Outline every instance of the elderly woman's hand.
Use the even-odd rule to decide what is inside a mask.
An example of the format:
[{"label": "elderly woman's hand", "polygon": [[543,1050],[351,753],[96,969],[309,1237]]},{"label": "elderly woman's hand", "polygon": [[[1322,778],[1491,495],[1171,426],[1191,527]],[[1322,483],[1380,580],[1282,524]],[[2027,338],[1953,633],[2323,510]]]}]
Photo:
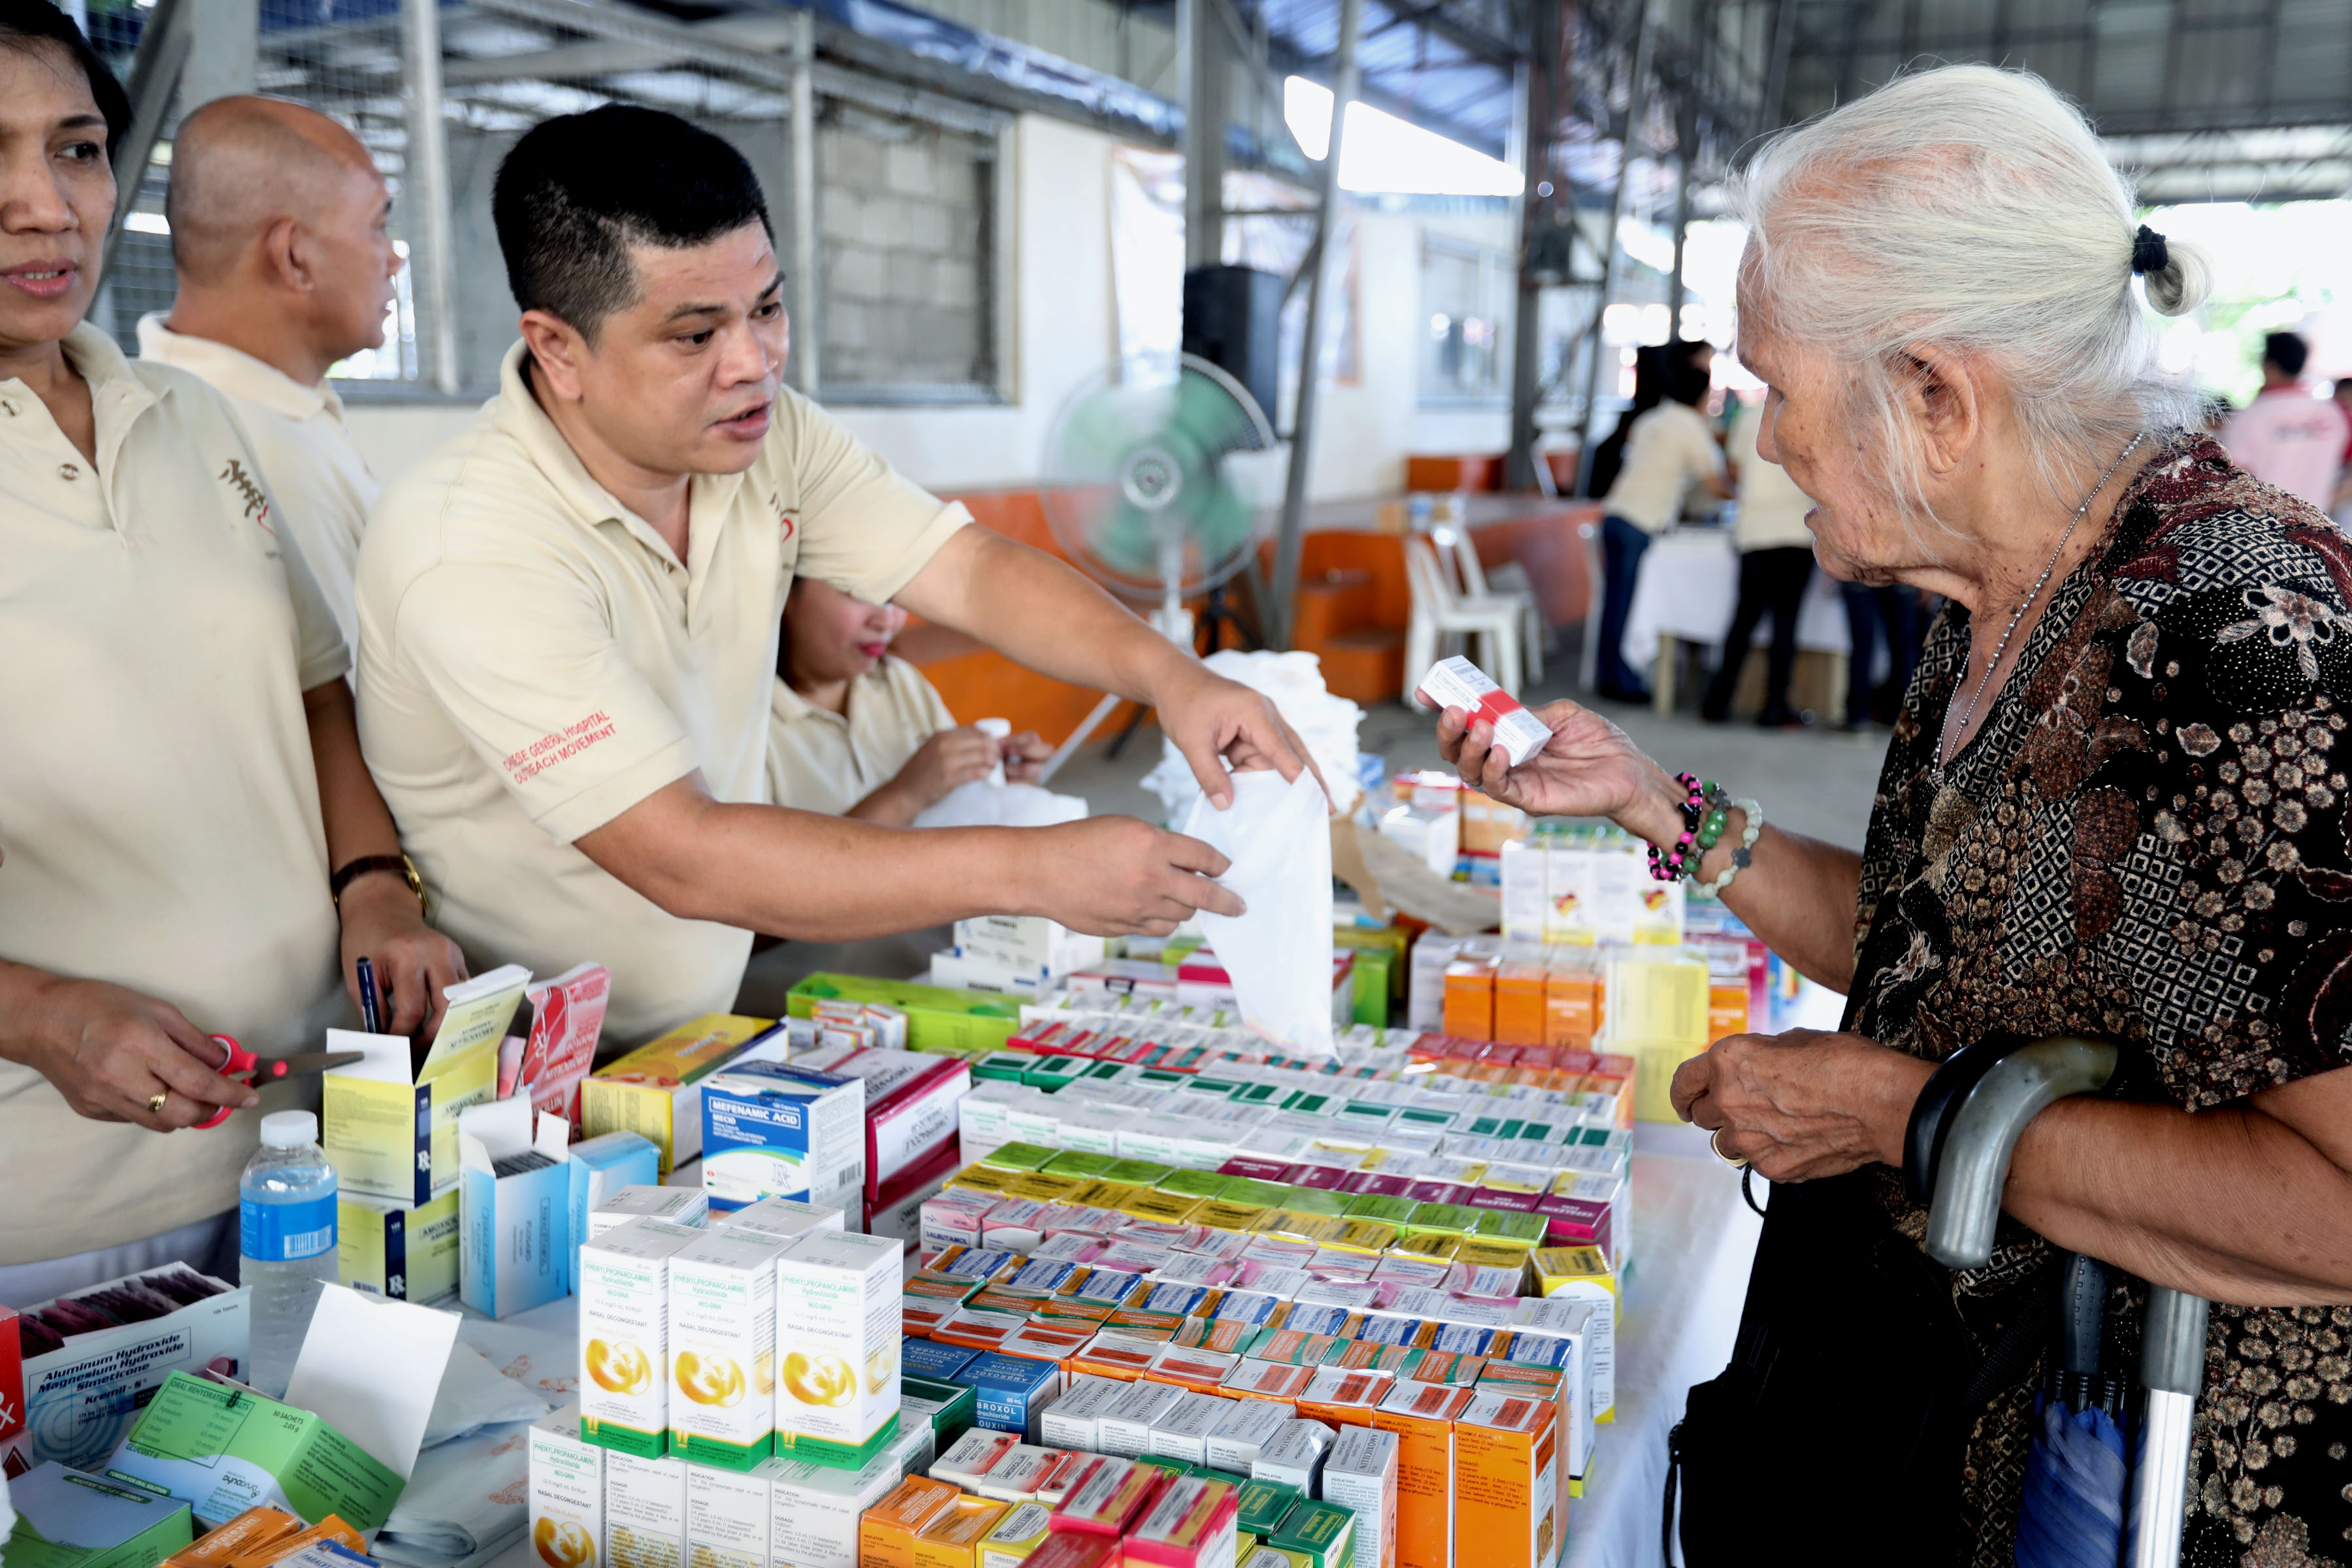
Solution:
[{"label": "elderly woman's hand", "polygon": [[1621,728],[1597,713],[1564,699],[1529,710],[1553,732],[1543,749],[1515,769],[1503,751],[1494,747],[1494,726],[1456,708],[1440,713],[1437,736],[1441,755],[1468,784],[1492,798],[1538,816],[1608,817],[1654,842],[1671,839],[1681,826],[1678,792],[1663,768],[1639,750]]},{"label": "elderly woman's hand", "polygon": [[1802,1181],[1840,1174],[1874,1162],[1900,1165],[1910,1109],[1934,1070],[1933,1065],[1853,1035],[1798,1029],[1780,1036],[1729,1035],[1676,1069],[1670,1093],[1676,1112],[1702,1128],[1718,1130],[1717,1152],[1748,1163],[1773,1181]]}]

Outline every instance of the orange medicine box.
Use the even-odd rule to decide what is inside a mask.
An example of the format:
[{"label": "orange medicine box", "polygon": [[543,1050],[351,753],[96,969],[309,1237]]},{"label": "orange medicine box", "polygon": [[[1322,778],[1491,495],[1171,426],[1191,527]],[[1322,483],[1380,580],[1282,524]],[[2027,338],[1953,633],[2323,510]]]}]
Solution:
[{"label": "orange medicine box", "polygon": [[1465,959],[1449,963],[1444,972],[1443,1000],[1443,1027],[1445,1035],[1485,1041],[1493,1039],[1496,961],[1489,959]]},{"label": "orange medicine box", "polygon": [[1404,1383],[1396,1387],[1374,1415],[1374,1428],[1396,1434],[1399,1439],[1397,1558],[1400,1568],[1448,1568],[1454,1559],[1454,1422],[1475,1400],[1476,1389],[1426,1383]]},{"label": "orange medicine box", "polygon": [[858,1568],[913,1568],[915,1541],[919,1533],[961,1495],[954,1486],[912,1474],[861,1517],[859,1527]]},{"label": "orange medicine box", "polygon": [[257,1504],[241,1512],[167,1560],[172,1568],[222,1568],[236,1559],[302,1531],[301,1521],[289,1512],[268,1504]]},{"label": "orange medicine box", "polygon": [[1392,1373],[1377,1370],[1328,1366],[1318,1369],[1316,1377],[1297,1401],[1300,1417],[1346,1425],[1371,1425],[1373,1413],[1386,1396],[1394,1381]]},{"label": "orange medicine box", "polygon": [[328,1513],[317,1524],[248,1548],[229,1560],[229,1568],[264,1568],[322,1541],[330,1541],[356,1552],[364,1552],[367,1546],[358,1531],[333,1513]]},{"label": "orange medicine box", "polygon": [[1456,1540],[1476,1542],[1479,1568],[1547,1568],[1559,1551],[1563,1524],[1559,1507],[1557,1435],[1553,1404],[1549,1399],[1503,1391],[1481,1391],[1454,1422],[1454,1511]]},{"label": "orange medicine box", "polygon": [[1545,1044],[1549,973],[1543,961],[1505,961],[1495,970],[1493,1022],[1494,1037],[1497,1041],[1524,1045]]},{"label": "orange medicine box", "polygon": [[1233,1568],[1237,1548],[1237,1490],[1232,1484],[1186,1476],[1171,1481],[1131,1529],[1123,1544],[1124,1561],[1139,1568]]},{"label": "orange medicine box", "polygon": [[966,1496],[958,1498],[931,1520],[914,1538],[912,1552],[913,1568],[976,1568],[980,1543],[1010,1507],[1004,1502]]},{"label": "orange medicine box", "polygon": [[1545,989],[1545,1026],[1542,1043],[1581,1049],[1589,1047],[1598,1029],[1600,1019],[1600,976],[1591,967],[1555,967],[1548,973]]}]

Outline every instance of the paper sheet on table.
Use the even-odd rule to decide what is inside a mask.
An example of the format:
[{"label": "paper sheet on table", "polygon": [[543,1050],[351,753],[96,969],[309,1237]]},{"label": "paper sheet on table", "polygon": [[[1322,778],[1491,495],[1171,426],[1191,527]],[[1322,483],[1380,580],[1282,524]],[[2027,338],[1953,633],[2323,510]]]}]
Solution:
[{"label": "paper sheet on table", "polygon": [[453,1347],[434,1401],[423,1443],[426,1449],[470,1434],[485,1426],[540,1419],[551,1407],[551,1402],[516,1377],[505,1375],[478,1348],[467,1342],[461,1328],[458,1341]]},{"label": "paper sheet on table", "polygon": [[460,1325],[459,1340],[481,1352],[503,1376],[517,1381],[545,1400],[550,1409],[567,1402],[578,1394],[581,1361],[575,1334],[528,1327],[511,1320],[503,1321],[468,1315]]},{"label": "paper sheet on table", "polygon": [[404,1479],[412,1476],[459,1321],[457,1314],[397,1301],[371,1298],[340,1285],[325,1284],[287,1389],[286,1403],[315,1413]]},{"label": "paper sheet on table", "polygon": [[457,1563],[475,1557],[482,1549],[509,1541],[525,1522],[528,1500],[528,1423],[491,1427],[433,1449],[419,1457],[414,1475],[376,1539],[379,1554],[427,1564]]},{"label": "paper sheet on table", "polygon": [[1302,1055],[1332,1055],[1332,879],[1328,804],[1324,792],[1310,771],[1287,783],[1273,770],[1233,773],[1233,804],[1221,813],[1202,795],[1195,801],[1181,831],[1223,851],[1233,864],[1219,882],[1244,900],[1247,912],[1237,918],[1201,911],[1196,921],[1233,982],[1243,1021],[1260,1035]]}]

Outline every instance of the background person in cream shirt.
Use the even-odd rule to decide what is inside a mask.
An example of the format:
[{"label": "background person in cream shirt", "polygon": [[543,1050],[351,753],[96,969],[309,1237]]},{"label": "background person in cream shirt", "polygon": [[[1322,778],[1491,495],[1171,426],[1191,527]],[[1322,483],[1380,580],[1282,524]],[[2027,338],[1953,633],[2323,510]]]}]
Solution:
[{"label": "background person in cream shirt", "polygon": [[384,181],[359,140],[333,120],[302,105],[250,96],[215,100],[187,118],[176,137],[166,203],[178,292],[171,312],[147,315],[139,324],[141,358],[189,371],[228,398],[246,427],[266,479],[348,643],[357,640],[352,584],[362,531],[380,490],[343,424],[341,400],[325,383],[330,367],[357,353],[381,346],[400,258],[385,227],[391,203]]},{"label": "background person in cream shirt", "polygon": [[734,1001],[753,933],[830,941],[914,930],[982,912],[1038,913],[1087,932],[1167,931],[1200,908],[1238,911],[1241,900],[1213,881],[1228,866],[1210,846],[1126,817],[1097,817],[1050,828],[911,831],[771,805],[766,772],[780,623],[790,584],[806,574],[868,604],[898,603],[1047,674],[1150,703],[1217,805],[1233,800],[1227,764],[1300,772],[1306,752],[1271,704],[1171,644],[1063,563],[987,531],[895,473],[812,403],[781,387],[789,335],[765,199],[740,153],[676,116],[616,105],[543,121],[517,142],[494,183],[493,216],[522,319],[497,396],[474,423],[389,487],[363,541],[358,584],[361,723],[368,760],[432,890],[436,916],[478,963],[512,960],[546,973],[593,958],[613,970],[607,1035],[621,1046]]}]

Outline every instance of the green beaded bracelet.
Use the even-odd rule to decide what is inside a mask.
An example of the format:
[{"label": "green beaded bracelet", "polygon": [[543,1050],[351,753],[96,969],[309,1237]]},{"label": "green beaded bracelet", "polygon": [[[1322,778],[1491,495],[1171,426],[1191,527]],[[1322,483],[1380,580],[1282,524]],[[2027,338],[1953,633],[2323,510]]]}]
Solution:
[{"label": "green beaded bracelet", "polygon": [[1696,843],[1702,855],[1716,847],[1727,825],[1727,811],[1720,805],[1707,810],[1696,833]]}]

